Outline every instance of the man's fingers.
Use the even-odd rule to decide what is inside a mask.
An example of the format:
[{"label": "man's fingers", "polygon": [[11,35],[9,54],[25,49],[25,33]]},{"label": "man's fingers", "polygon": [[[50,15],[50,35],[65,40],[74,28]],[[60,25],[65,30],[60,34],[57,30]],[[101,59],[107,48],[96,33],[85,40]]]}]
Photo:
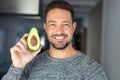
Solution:
[{"label": "man's fingers", "polygon": [[19,47],[21,51],[24,51],[25,52],[26,47],[25,46],[20,40],[16,45],[16,47]]},{"label": "man's fingers", "polygon": [[22,38],[27,39],[28,35],[28,33],[25,33]]},{"label": "man's fingers", "polygon": [[19,46],[16,45],[10,49],[10,52],[13,53],[17,52],[21,53],[22,52]]},{"label": "man's fingers", "polygon": [[37,52],[38,54],[40,52],[43,46],[40,46],[40,47]]},{"label": "man's fingers", "polygon": [[23,36],[17,44],[19,46],[21,46],[19,47],[23,50],[27,49],[27,41],[28,33],[24,34]]},{"label": "man's fingers", "polygon": [[36,52],[32,53],[34,57],[35,56],[41,51],[41,50],[43,46],[40,46],[40,47]]},{"label": "man's fingers", "polygon": [[21,42],[24,46],[25,47],[27,48],[27,43],[26,39],[22,38],[20,40]]}]

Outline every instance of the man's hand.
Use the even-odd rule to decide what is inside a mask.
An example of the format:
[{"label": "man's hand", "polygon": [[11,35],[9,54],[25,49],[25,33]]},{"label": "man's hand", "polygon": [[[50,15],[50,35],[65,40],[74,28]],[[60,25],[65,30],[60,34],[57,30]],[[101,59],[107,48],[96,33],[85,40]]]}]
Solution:
[{"label": "man's hand", "polygon": [[39,50],[35,52],[30,52],[32,51],[28,50],[27,45],[26,38],[27,40],[28,34],[24,34],[24,35],[20,40],[20,41],[15,44],[17,45],[15,45],[10,49],[12,61],[14,67],[22,69],[26,66],[26,64],[30,62],[41,50],[42,46],[40,46]]}]

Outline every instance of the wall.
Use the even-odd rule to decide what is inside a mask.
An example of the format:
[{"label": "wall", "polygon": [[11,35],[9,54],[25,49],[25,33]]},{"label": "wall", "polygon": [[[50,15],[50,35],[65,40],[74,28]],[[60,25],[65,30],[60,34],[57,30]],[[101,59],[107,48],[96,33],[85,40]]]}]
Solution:
[{"label": "wall", "polygon": [[110,80],[120,80],[120,0],[104,0],[103,11],[103,19],[102,34],[102,58],[101,56],[102,65],[103,65],[109,79]]},{"label": "wall", "polygon": [[100,63],[100,59],[101,49],[101,31],[102,17],[102,2],[100,2],[91,12],[89,15],[89,27],[87,29],[88,33],[87,31],[87,54],[97,61],[99,63]]}]

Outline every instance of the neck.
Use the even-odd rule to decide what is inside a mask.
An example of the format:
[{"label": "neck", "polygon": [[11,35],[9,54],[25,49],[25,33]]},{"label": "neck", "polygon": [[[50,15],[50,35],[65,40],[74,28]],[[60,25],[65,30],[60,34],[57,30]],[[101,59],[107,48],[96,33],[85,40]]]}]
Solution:
[{"label": "neck", "polygon": [[69,58],[72,57],[77,54],[77,51],[73,48],[71,44],[64,49],[60,50],[56,49],[51,46],[49,50],[49,55],[54,58],[61,59]]}]

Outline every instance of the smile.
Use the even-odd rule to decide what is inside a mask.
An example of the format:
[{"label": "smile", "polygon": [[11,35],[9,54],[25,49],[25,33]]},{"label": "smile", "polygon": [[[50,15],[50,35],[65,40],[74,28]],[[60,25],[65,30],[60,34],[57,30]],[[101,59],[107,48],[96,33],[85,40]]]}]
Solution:
[{"label": "smile", "polygon": [[65,36],[54,36],[54,38],[58,40],[62,40],[65,39]]}]

